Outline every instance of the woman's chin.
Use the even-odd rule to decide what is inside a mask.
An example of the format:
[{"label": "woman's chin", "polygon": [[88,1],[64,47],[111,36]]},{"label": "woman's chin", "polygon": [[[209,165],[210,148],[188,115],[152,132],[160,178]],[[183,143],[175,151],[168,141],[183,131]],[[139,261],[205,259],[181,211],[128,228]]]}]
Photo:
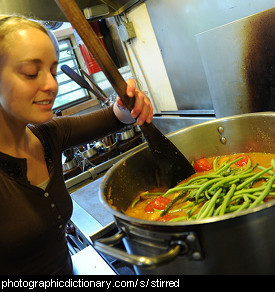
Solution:
[{"label": "woman's chin", "polygon": [[49,114],[41,116],[42,117],[30,119],[29,124],[40,125],[38,124],[43,124],[50,121],[50,119],[51,121],[53,117],[53,113],[49,113]]}]

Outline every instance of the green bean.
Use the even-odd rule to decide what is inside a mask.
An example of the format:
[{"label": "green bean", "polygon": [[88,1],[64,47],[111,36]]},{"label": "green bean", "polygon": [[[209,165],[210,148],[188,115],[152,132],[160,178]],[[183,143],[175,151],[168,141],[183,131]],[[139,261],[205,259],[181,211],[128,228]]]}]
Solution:
[{"label": "green bean", "polygon": [[148,192],[140,194],[143,196],[160,196],[164,194],[163,192],[153,192],[151,193]]},{"label": "green bean", "polygon": [[234,212],[240,208],[240,206],[238,205],[236,206],[229,206],[226,208],[226,212],[224,213],[229,213]]},{"label": "green bean", "polygon": [[240,180],[242,180],[250,177],[255,175],[252,173],[247,173],[243,174],[244,173],[240,174],[233,174],[229,176],[225,177],[223,177],[219,180],[215,180],[217,181],[213,186],[212,185],[208,191],[210,192],[219,187],[220,186],[224,185],[228,187],[230,187],[231,184],[235,184]]},{"label": "green bean", "polygon": [[215,172],[218,168],[217,165],[217,164],[219,156],[218,156],[214,159],[213,164],[213,168]]},{"label": "green bean", "polygon": [[209,200],[205,202],[201,208],[197,215],[197,219],[199,219],[201,215],[207,207],[210,202],[210,200]]},{"label": "green bean", "polygon": [[196,188],[194,189],[201,187],[198,185],[193,185],[189,186],[183,185],[185,186],[178,186],[174,188],[170,189],[165,193],[163,195],[164,197],[172,193],[174,193],[178,191],[184,190],[187,189],[185,190]]},{"label": "green bean", "polygon": [[255,193],[254,195],[247,193],[246,192],[246,196],[251,199],[255,201],[258,197],[260,193]]},{"label": "green bean", "polygon": [[253,203],[254,204],[251,204],[249,208],[252,208],[256,206],[262,201],[264,200],[264,199],[268,194],[271,189],[272,185],[275,180],[275,176],[273,176],[268,182],[268,184],[267,184],[265,189],[261,194]]},{"label": "green bean", "polygon": [[[226,183],[232,181],[236,181],[237,178],[235,177],[228,177],[226,178],[222,180],[221,180],[213,185],[208,191],[210,192]],[[238,179],[239,181],[239,178]]]},{"label": "green bean", "polygon": [[273,168],[271,167],[266,169],[265,169],[249,178],[250,179],[245,180],[244,182],[237,186],[237,190],[238,190],[246,186],[250,183],[259,178],[260,176],[261,178],[261,175],[267,172]]},{"label": "green bean", "polygon": [[199,197],[199,196],[206,188],[212,184],[221,180],[223,178],[217,178],[212,180],[211,180],[203,184],[198,190],[195,196],[196,200],[197,201]]},{"label": "green bean", "polygon": [[170,220],[169,221],[169,222],[173,222],[184,221],[188,219],[188,216],[183,216],[181,217],[177,217]]},{"label": "green bean", "polygon": [[247,169],[251,167],[252,166],[252,162],[249,156],[248,157],[248,162],[245,168],[247,168]]},{"label": "green bean", "polygon": [[141,200],[141,196],[139,196],[139,198],[134,201],[133,202],[131,206],[131,208],[134,208],[137,203]]},{"label": "green bean", "polygon": [[199,206],[199,204],[194,205],[191,209],[190,209],[186,212],[188,216],[188,217],[192,217],[190,216],[196,211]]},{"label": "green bean", "polygon": [[211,200],[208,201],[209,203],[204,211],[200,216],[198,219],[200,219],[208,217],[209,213],[212,209],[213,206],[215,206],[215,203],[218,197],[222,191],[222,188],[220,188],[211,199]]},{"label": "green bean", "polygon": [[227,163],[229,159],[226,160],[226,161],[221,164],[217,169],[216,167],[215,173],[217,173],[217,171],[218,171],[224,167]]},{"label": "green bean", "polygon": [[244,201],[249,202],[250,202],[250,201],[247,195],[245,194],[242,196],[244,197]]},{"label": "green bean", "polygon": [[[232,184],[236,184],[239,180],[240,182],[240,178],[238,178],[230,182],[230,187]],[[228,187],[229,187],[229,186],[228,185]]]},{"label": "green bean", "polygon": [[206,198],[209,200],[211,198],[208,193],[208,191],[205,191],[204,193]]},{"label": "green bean", "polygon": [[[275,173],[271,170],[267,172],[267,174],[272,175],[274,175]],[[262,170],[266,169],[266,168],[258,165],[257,168],[261,169]]]},{"label": "green bean", "polygon": [[195,195],[197,191],[197,189],[193,189],[189,192],[188,199],[190,200],[194,200]]},{"label": "green bean", "polygon": [[215,204],[213,204],[205,218],[210,217],[211,217],[215,209]]},{"label": "green bean", "polygon": [[200,176],[195,177],[190,180],[185,184],[188,185],[192,182],[196,181],[197,180],[207,179],[218,178],[222,178],[222,176],[221,175],[217,175],[213,173],[211,174],[207,174]]},{"label": "green bean", "polygon": [[237,195],[245,193],[251,193],[258,192],[264,190],[265,187],[264,186],[260,186],[262,187],[252,188],[246,189],[237,191],[236,190],[235,195]]},{"label": "green bean", "polygon": [[190,203],[185,205],[177,209],[169,210],[168,211],[169,214],[175,213],[183,210],[188,208],[192,206],[194,206],[194,202],[192,202]]},{"label": "green bean", "polygon": [[226,212],[225,211],[230,199],[234,193],[235,189],[236,189],[236,185],[234,184],[232,184],[230,189],[225,197],[221,206],[221,208],[219,214],[220,215],[222,215]]},{"label": "green bean", "polygon": [[228,163],[224,166],[216,171],[215,174],[219,174],[226,170],[227,169],[233,164],[242,159],[244,158],[242,157],[240,157]]},{"label": "green bean", "polygon": [[167,205],[165,209],[161,212],[160,217],[164,216],[172,206],[175,203],[180,199],[186,194],[186,191],[185,190],[183,191],[175,198]]},{"label": "green bean", "polygon": [[219,215],[222,205],[220,205],[215,211],[213,215],[214,216],[215,216]]},{"label": "green bean", "polygon": [[250,203],[251,202],[246,194],[243,195],[244,201],[241,205],[240,205],[238,209],[233,212],[236,213],[248,208],[248,207]]},{"label": "green bean", "polygon": [[199,184],[195,184],[191,185],[189,184],[192,183],[197,180],[202,180],[200,181],[207,180],[209,179],[207,178],[221,178],[223,177],[219,175],[207,174],[209,175],[205,175],[192,178],[192,179],[185,183],[177,185],[177,186],[168,190],[163,196],[166,196],[174,192],[175,192],[179,191],[183,189],[187,189],[190,188],[190,189],[194,188],[198,188],[200,187]]},{"label": "green bean", "polygon": [[239,171],[236,171],[236,174],[239,175],[245,175],[250,173],[257,167],[257,163],[256,165],[248,168],[249,167],[245,167],[243,170]]}]

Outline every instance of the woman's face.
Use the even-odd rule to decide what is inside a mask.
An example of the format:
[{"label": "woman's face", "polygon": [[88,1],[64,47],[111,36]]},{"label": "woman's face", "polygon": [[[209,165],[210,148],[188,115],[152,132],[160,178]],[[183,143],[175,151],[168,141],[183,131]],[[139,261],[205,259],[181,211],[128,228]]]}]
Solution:
[{"label": "woman's face", "polygon": [[52,107],[58,91],[58,87],[56,79],[57,60],[53,44],[48,36],[41,31],[35,28],[26,28],[9,33],[5,38],[5,58],[0,69],[0,112],[3,111],[11,118],[26,124],[30,123],[35,124],[40,124],[50,120],[52,117]]}]

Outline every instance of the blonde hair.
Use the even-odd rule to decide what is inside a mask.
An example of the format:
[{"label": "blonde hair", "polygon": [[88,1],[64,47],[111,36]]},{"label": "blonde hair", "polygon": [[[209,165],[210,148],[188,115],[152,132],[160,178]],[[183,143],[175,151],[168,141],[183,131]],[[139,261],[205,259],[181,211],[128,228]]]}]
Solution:
[{"label": "blonde hair", "polygon": [[48,33],[46,28],[41,24],[39,22],[28,19],[26,17],[17,15],[5,16],[1,15],[3,16],[0,16],[0,70],[1,70],[3,62],[3,57],[6,51],[5,48],[5,37],[10,33],[16,31],[20,29],[31,28],[35,28],[43,32],[48,36],[50,37]]},{"label": "blonde hair", "polygon": [[13,15],[15,16],[2,16],[4,15],[0,16],[0,42],[5,36],[5,35],[11,32],[22,28],[29,27],[36,28],[48,35],[48,33],[46,29],[43,25],[36,21],[30,20],[23,16]]}]

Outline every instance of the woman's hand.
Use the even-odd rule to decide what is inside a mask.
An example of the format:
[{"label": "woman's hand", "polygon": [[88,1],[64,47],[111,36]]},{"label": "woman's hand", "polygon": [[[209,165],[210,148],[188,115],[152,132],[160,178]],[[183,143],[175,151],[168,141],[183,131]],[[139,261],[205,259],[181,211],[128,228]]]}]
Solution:
[{"label": "woman's hand", "polygon": [[[127,95],[131,98],[135,97],[135,103],[134,107],[131,112],[131,116],[134,118],[137,118],[137,124],[141,126],[144,122],[151,123],[153,118],[153,108],[151,103],[149,99],[143,92],[138,90],[135,86],[135,82],[133,79],[129,79],[126,83],[127,83],[127,87],[126,91]],[[119,97],[117,97],[117,102],[119,106],[125,108],[125,107],[123,103]]]}]

